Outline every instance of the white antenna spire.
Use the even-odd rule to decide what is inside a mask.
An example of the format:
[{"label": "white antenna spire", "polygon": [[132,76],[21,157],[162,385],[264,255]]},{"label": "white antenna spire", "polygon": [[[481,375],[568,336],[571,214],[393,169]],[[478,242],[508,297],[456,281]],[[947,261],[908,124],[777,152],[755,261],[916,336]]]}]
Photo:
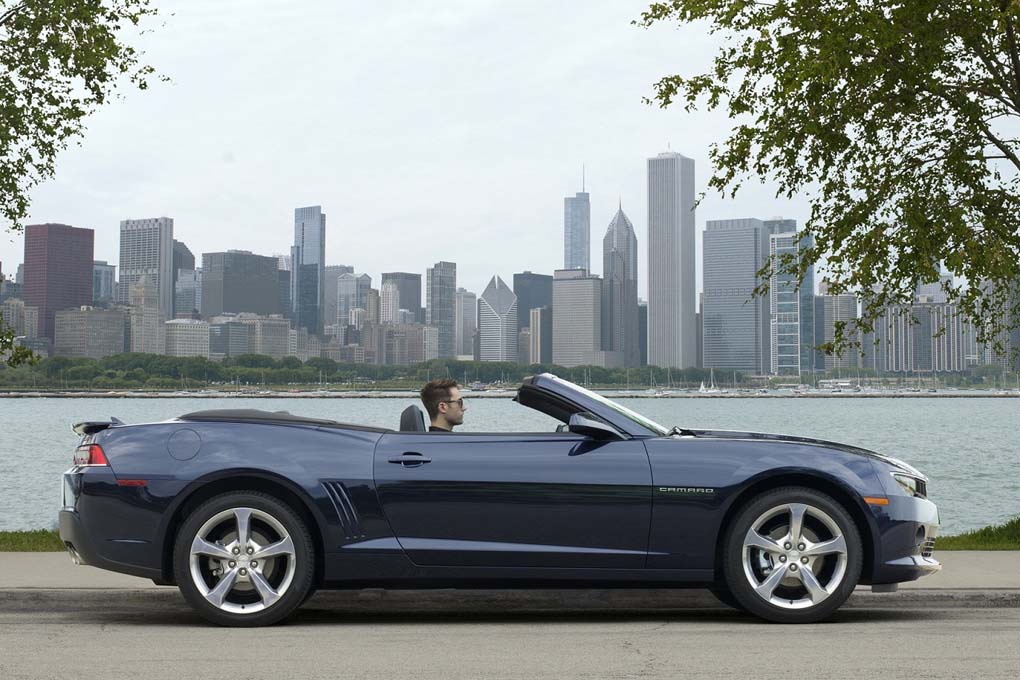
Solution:
[{"label": "white antenna spire", "polygon": [[585,191],[585,165],[583,162],[582,167],[582,193],[586,192]]}]

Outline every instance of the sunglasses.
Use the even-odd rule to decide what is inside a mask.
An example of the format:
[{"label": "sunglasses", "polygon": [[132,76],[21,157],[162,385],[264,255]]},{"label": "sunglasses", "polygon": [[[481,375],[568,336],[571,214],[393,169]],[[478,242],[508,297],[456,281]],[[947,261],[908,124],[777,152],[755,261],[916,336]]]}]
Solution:
[{"label": "sunglasses", "polygon": [[439,403],[447,403],[451,404],[455,403],[456,404],[461,408],[463,408],[464,404],[464,400],[465,399],[462,398],[455,400],[443,400]]}]

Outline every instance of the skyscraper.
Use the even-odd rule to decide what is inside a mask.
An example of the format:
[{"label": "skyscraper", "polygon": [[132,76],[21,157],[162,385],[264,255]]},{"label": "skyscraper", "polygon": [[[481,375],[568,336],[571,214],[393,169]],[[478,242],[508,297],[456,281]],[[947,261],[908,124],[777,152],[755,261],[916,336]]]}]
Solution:
[{"label": "skyscraper", "polygon": [[543,307],[552,305],[552,285],[553,279],[552,275],[537,274],[527,271],[513,274],[513,291],[518,300],[518,328],[522,329],[530,326],[530,309]]},{"label": "skyscraper", "polygon": [[324,267],[323,302],[322,322],[324,327],[330,325],[336,324],[339,314],[338,306],[339,280],[340,275],[354,272],[354,267],[347,265],[330,265]]},{"label": "skyscraper", "polygon": [[782,271],[782,259],[786,257],[799,258],[803,250],[813,247],[813,238],[809,235],[796,231],[796,223],[792,220],[773,220],[764,223],[769,232],[769,251],[773,270],[769,286],[770,318],[771,374],[796,376],[816,370],[817,357],[814,318],[814,276],[813,267],[809,269],[802,282],[794,274]]},{"label": "skyscraper", "polygon": [[[816,337],[818,344],[834,341],[836,323],[842,323],[845,337],[856,337],[856,329],[854,323],[858,317],[857,312],[858,305],[856,296],[851,294],[829,295],[823,283],[821,294],[815,297],[815,311]],[[819,354],[822,359],[822,369],[828,371],[840,368],[845,369],[858,366],[859,349],[851,347],[845,350],[842,356]]]},{"label": "skyscraper", "polygon": [[648,363],[656,366],[685,368],[696,366],[696,319],[694,177],[694,161],[678,153],[668,152],[647,160],[648,191]]},{"label": "skyscraper", "polygon": [[405,309],[415,313],[417,323],[423,323],[425,319],[421,315],[421,274],[405,272],[386,272],[381,274],[381,280],[383,285],[389,282],[394,282],[397,286],[399,293],[399,309]]},{"label": "skyscraper", "polygon": [[500,277],[494,275],[478,301],[478,325],[480,337],[480,361],[501,361],[518,362],[518,334],[517,297]]},{"label": "skyscraper", "polygon": [[590,265],[590,198],[588,193],[584,191],[582,186],[582,191],[577,193],[572,197],[565,197],[564,202],[564,269],[582,269],[588,272]]},{"label": "skyscraper", "polygon": [[292,318],[295,328],[306,328],[310,334],[321,334],[323,325],[322,315],[324,304],[325,258],[325,234],[326,216],[319,206],[295,208],[294,221],[294,244],[291,250],[292,270],[291,282]]},{"label": "skyscraper", "polygon": [[380,323],[385,324],[397,324],[400,306],[399,289],[397,283],[391,280],[383,283],[380,290]]},{"label": "skyscraper", "polygon": [[165,350],[165,321],[167,320],[159,306],[159,296],[155,285],[150,282],[146,275],[142,275],[131,287],[129,291],[130,319],[130,351],[155,354],[163,354]]},{"label": "skyscraper", "polygon": [[350,310],[361,307],[358,301],[358,278],[353,272],[339,275],[337,283],[337,316],[334,322],[343,326],[348,324]]},{"label": "skyscraper", "polygon": [[474,338],[477,328],[477,295],[463,288],[458,288],[456,293],[455,312],[455,352],[457,356],[473,356]]},{"label": "skyscraper", "polygon": [[160,217],[151,219],[122,220],[120,224],[120,276],[118,286],[118,302],[127,305],[131,289],[143,275],[154,288],[160,314],[167,319],[173,317],[173,218]]},{"label": "skyscraper", "polygon": [[174,300],[175,317],[190,318],[200,313],[202,306],[202,269],[192,270],[182,269],[177,271],[177,280],[175,285]]},{"label": "skyscraper", "polygon": [[55,311],[90,305],[93,297],[93,261],[94,233],[92,229],[77,228],[61,224],[37,224],[25,226],[24,263],[24,282],[22,297],[26,305],[37,308],[38,316],[39,335],[53,342],[55,329]]},{"label": "skyscraper", "polygon": [[601,321],[602,281],[598,276],[589,275],[585,270],[555,270],[553,283],[552,348],[552,362],[565,367],[584,365],[595,365],[613,367],[621,365],[623,356],[616,352],[606,352],[602,350],[602,325]]},{"label": "skyscraper", "polygon": [[277,258],[257,255],[247,251],[231,250],[226,252],[202,253],[202,288],[201,305],[202,315],[207,318],[227,313],[249,312],[264,315],[278,314],[282,311],[279,307]]},{"label": "skyscraper", "polygon": [[426,279],[427,295],[426,325],[438,328],[438,346],[439,358],[455,357],[455,341],[456,263],[441,261],[427,269]]},{"label": "skyscraper", "polygon": [[552,337],[553,332],[552,319],[552,306],[530,309],[529,329],[530,333],[529,364],[544,364],[552,362]]},{"label": "skyscraper", "polygon": [[[177,288],[177,282],[179,278],[179,272],[182,270],[194,271],[196,263],[194,255],[186,245],[181,241],[174,239],[172,243],[172,287],[175,292]],[[178,310],[174,305],[173,312],[173,316],[176,316],[178,312],[190,312],[193,310]]]},{"label": "skyscraper", "polygon": [[115,272],[116,268],[114,265],[110,265],[105,261],[93,261],[93,304],[108,304],[113,302],[116,296],[116,276]]},{"label": "skyscraper", "polygon": [[609,225],[603,241],[602,328],[604,350],[622,353],[623,367],[640,366],[637,284],[637,242],[632,223],[623,212],[622,203]]},{"label": "skyscraper", "polygon": [[761,375],[771,372],[769,298],[765,296],[754,297],[753,292],[759,281],[757,273],[769,259],[769,233],[760,219],[707,220],[703,241],[703,284],[702,339],[704,367],[739,371]]}]

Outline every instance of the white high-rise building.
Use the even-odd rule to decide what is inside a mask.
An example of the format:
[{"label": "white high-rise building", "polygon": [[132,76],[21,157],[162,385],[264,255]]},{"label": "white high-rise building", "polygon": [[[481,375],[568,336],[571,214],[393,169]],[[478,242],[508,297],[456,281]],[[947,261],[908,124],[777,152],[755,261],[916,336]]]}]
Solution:
[{"label": "white high-rise building", "polygon": [[518,362],[517,297],[499,276],[494,276],[478,300],[478,319],[480,354],[480,361],[499,361]]},{"label": "white high-rise building", "polygon": [[192,319],[176,319],[165,322],[165,332],[166,354],[170,356],[187,357],[196,356],[210,358],[210,335],[209,324],[204,321]]},{"label": "white high-rise building", "polygon": [[400,308],[399,287],[394,281],[387,281],[382,284],[380,292],[380,323],[385,324],[397,324],[398,320]]},{"label": "white high-rise building", "polygon": [[458,288],[456,293],[455,322],[455,339],[456,355],[461,356],[474,355],[474,339],[477,326],[477,295],[463,288]]},{"label": "white high-rise building", "polygon": [[154,288],[159,311],[165,319],[173,318],[173,218],[160,217],[150,219],[122,220],[120,224],[120,274],[117,301],[123,304],[128,303],[131,288],[144,276]]},{"label": "white high-rise building", "polygon": [[693,367],[697,365],[695,250],[695,216],[694,161],[678,153],[667,152],[648,159],[648,345],[647,360],[650,365],[679,368]]}]

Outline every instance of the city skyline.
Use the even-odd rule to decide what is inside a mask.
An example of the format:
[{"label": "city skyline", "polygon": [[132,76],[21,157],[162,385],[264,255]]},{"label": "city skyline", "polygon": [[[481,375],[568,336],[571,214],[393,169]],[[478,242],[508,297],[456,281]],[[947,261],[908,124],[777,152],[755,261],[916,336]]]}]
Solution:
[{"label": "city skyline", "polygon": [[[241,16],[220,5],[163,0],[165,24],[141,41],[147,60],[174,80],[110,103],[89,119],[87,135],[58,156],[56,177],[34,190],[29,223],[60,222],[96,230],[96,259],[116,263],[119,220],[164,215],[175,219],[175,235],[196,254],[240,247],[258,254],[289,253],[292,207],[319,203],[330,216],[326,263],[351,264],[374,275],[393,270],[423,273],[430,263],[444,259],[459,262],[458,281],[469,290],[481,291],[494,272],[508,281],[513,269],[496,271],[471,256],[494,243],[518,268],[550,273],[563,265],[561,248],[543,250],[549,238],[562,239],[563,197],[578,191],[584,165],[593,225],[606,225],[622,196],[640,243],[647,243],[643,159],[671,146],[699,163],[698,193],[707,187],[709,141],[723,138],[730,121],[718,116],[658,110],[643,103],[654,82],[680,65],[703,65],[715,40],[696,31],[636,28],[629,23],[645,8],[643,2],[592,2],[580,13],[567,3],[435,3],[429,7],[363,7],[355,13],[369,20],[356,30],[352,10],[339,3],[310,3],[311,10],[251,2]],[[808,215],[806,201],[777,199],[772,185],[749,185],[731,202],[709,194],[698,211],[705,218],[785,215],[803,222]],[[8,233],[0,242],[0,260],[11,273],[22,252],[22,237]],[[254,42],[261,45],[258,70],[234,57]],[[578,31],[597,32],[604,50],[574,39]],[[312,69],[301,36],[319,36]],[[418,62],[422,72],[410,82],[402,64]],[[498,163],[485,162],[481,148],[501,151]],[[591,272],[601,274],[601,256],[592,248]],[[412,240],[416,247],[393,252],[386,246]],[[207,64],[222,63],[232,77],[226,80]],[[400,173],[391,172],[394,157],[403,159]],[[639,279],[639,296],[647,298],[645,277]],[[639,271],[647,271],[646,253],[640,252]],[[241,100],[258,115],[239,113]],[[477,30],[484,25],[499,25],[499,32]],[[536,12],[547,19],[535,26]]]}]

